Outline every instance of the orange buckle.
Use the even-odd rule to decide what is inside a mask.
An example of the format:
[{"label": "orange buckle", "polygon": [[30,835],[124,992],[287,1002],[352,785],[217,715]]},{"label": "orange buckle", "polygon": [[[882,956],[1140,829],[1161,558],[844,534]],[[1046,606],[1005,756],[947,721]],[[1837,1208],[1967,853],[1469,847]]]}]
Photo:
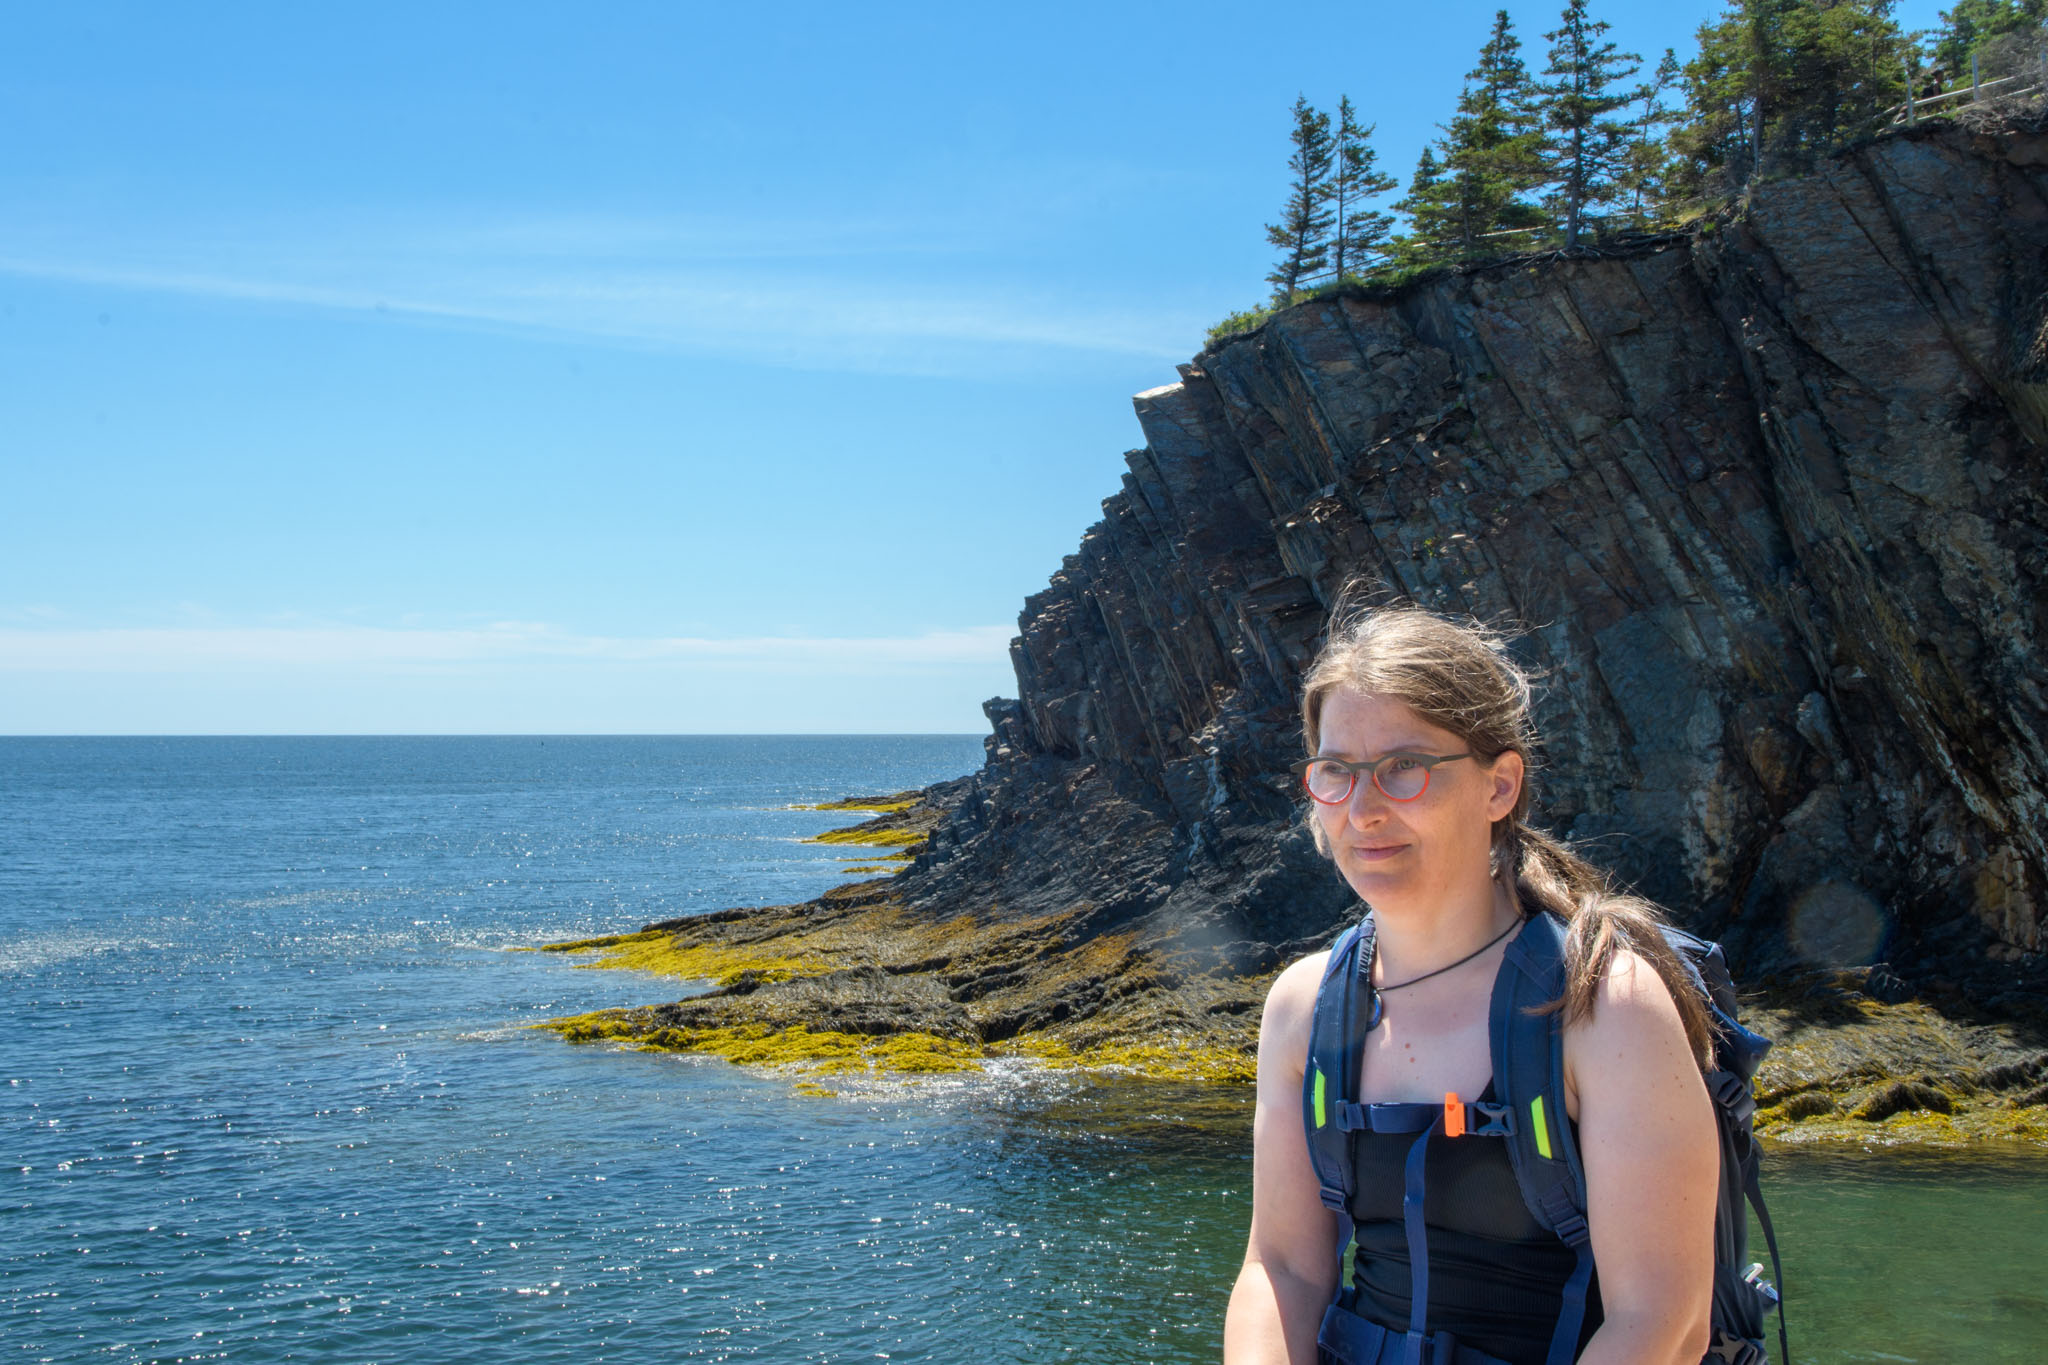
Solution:
[{"label": "orange buckle", "polygon": [[1464,1135],[1466,1131],[1466,1114],[1465,1107],[1454,1092],[1447,1092],[1444,1101],[1444,1132],[1447,1137],[1454,1138]]}]

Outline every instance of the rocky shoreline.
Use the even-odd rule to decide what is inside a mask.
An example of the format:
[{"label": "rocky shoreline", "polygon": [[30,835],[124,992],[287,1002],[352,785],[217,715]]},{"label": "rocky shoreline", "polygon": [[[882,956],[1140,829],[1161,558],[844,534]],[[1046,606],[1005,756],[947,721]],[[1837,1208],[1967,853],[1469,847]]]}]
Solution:
[{"label": "rocky shoreline", "polygon": [[[1146,936],[1141,930],[1095,933],[1088,906],[1038,915],[931,917],[896,896],[892,878],[850,883],[804,904],[731,910],[648,925],[637,933],[547,945],[541,951],[591,955],[590,967],[638,970],[709,983],[710,990],[672,1003],[574,1016],[542,1024],[573,1041],[614,1040],[651,1050],[709,1052],[743,1064],[791,1066],[814,1092],[831,1076],[872,1072],[926,1073],[975,1069],[991,1058],[1020,1057],[1051,1067],[1125,1071],[1177,1081],[1245,1082],[1254,1075],[1258,1013],[1272,972],[1232,972],[1228,963]],[[819,836],[818,842],[882,845],[915,856],[923,841],[900,836],[933,828],[965,784],[952,782],[918,793],[860,798],[827,809],[892,809],[861,825]]]},{"label": "rocky shoreline", "polygon": [[[1091,935],[1084,911],[1011,918],[930,918],[902,902],[887,879],[849,883],[805,904],[732,910],[649,925],[637,933],[548,945],[542,951],[589,957],[587,967],[628,969],[708,983],[708,990],[670,1003],[566,1017],[540,1025],[574,1042],[604,1042],[652,1051],[698,1052],[786,1072],[799,1092],[827,1096],[850,1077],[965,1072],[1002,1058],[1166,1081],[1248,1086],[1255,1073],[1258,1018],[1279,959],[1247,966],[1215,953],[1190,952],[1140,931]],[[1750,993],[1744,1021],[1777,1043],[1758,1080],[1758,1130],[1775,1141],[1954,1147],[1991,1142],[2048,1146],[2048,1032],[2039,1020],[1973,1020],[1965,1002],[1902,999],[1896,977],[1869,969],[1814,971],[1768,981]],[[934,828],[959,783],[930,791],[854,799],[835,808],[885,812],[826,841],[880,845],[914,854],[919,845],[895,836]]]}]

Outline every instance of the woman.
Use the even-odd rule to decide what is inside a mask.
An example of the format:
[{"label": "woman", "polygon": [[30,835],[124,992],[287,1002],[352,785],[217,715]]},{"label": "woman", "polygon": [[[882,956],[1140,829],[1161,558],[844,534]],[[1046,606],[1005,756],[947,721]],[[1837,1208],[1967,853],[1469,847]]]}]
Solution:
[{"label": "woman", "polygon": [[[1704,1010],[1645,902],[1613,893],[1606,877],[1527,823],[1532,735],[1528,683],[1492,634],[1412,608],[1340,609],[1304,687],[1305,780],[1315,843],[1370,908],[1377,928],[1371,975],[1382,1011],[1365,1036],[1360,1102],[1479,1101],[1492,1080],[1487,1019],[1493,979],[1526,916],[1549,913],[1567,920],[1563,1053],[1566,1106],[1582,1156],[1595,1285],[1578,1360],[1586,1365],[1697,1365],[1708,1346],[1718,1159],[1715,1121],[1700,1071],[1711,1042]],[[1259,1044],[1252,1230],[1225,1324],[1225,1365],[1316,1361],[1318,1329],[1339,1293],[1336,1214],[1322,1205],[1304,1134],[1301,1095],[1310,1024],[1328,953],[1292,964],[1270,989]],[[1426,1154],[1427,1330],[1456,1337],[1442,1359],[1543,1363],[1575,1256],[1523,1208],[1502,1141],[1437,1142]],[[1392,1361],[1409,1324],[1411,1273],[1401,1221],[1405,1137],[1366,1132],[1356,1138],[1356,1274],[1339,1307],[1390,1330]]]}]

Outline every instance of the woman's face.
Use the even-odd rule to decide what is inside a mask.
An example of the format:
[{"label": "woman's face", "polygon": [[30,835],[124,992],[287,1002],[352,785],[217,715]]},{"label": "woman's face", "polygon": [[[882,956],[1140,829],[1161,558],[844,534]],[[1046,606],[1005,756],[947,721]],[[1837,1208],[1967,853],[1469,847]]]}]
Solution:
[{"label": "woman's face", "polygon": [[[1491,825],[1514,809],[1523,774],[1521,757],[1509,750],[1489,763],[1479,755],[1434,766],[1423,795],[1408,801],[1391,800],[1362,772],[1348,801],[1333,806],[1315,802],[1315,814],[1334,863],[1353,889],[1374,907],[1389,911],[1443,904],[1447,896],[1469,895],[1489,878]],[[1429,723],[1402,702],[1340,688],[1324,699],[1318,755],[1366,763],[1396,752],[1441,756],[1472,752],[1457,736]]]}]

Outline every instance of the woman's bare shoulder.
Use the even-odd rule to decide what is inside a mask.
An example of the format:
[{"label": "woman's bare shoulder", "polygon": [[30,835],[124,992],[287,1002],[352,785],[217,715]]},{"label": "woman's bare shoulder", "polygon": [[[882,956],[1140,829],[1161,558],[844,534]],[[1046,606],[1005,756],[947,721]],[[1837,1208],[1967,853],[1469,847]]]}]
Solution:
[{"label": "woman's bare shoulder", "polygon": [[1309,955],[1288,966],[1277,976],[1268,992],[1261,1021],[1261,1052],[1268,1053],[1277,1047],[1290,1056],[1306,1059],[1308,1035],[1316,995],[1330,955],[1325,951]]},{"label": "woman's bare shoulder", "polygon": [[1592,1022],[1598,1022],[1602,1014],[1610,1015],[1607,1032],[1616,1024],[1623,1031],[1667,1022],[1682,1027],[1677,1006],[1664,980],[1649,961],[1630,948],[1619,948],[1614,952],[1596,986]]},{"label": "woman's bare shoulder", "polygon": [[1299,959],[1284,969],[1276,978],[1268,993],[1267,1008],[1269,1014],[1277,1007],[1305,1012],[1311,1009],[1329,960],[1329,951],[1323,950]]},{"label": "woman's bare shoulder", "polygon": [[1682,1017],[1666,983],[1649,961],[1629,949],[1617,950],[1597,983],[1590,1013],[1566,1024],[1564,1044],[1568,1092],[1576,1095],[1582,1083],[1589,1079],[1640,1080],[1645,1073],[1671,1070],[1696,1075]]}]

